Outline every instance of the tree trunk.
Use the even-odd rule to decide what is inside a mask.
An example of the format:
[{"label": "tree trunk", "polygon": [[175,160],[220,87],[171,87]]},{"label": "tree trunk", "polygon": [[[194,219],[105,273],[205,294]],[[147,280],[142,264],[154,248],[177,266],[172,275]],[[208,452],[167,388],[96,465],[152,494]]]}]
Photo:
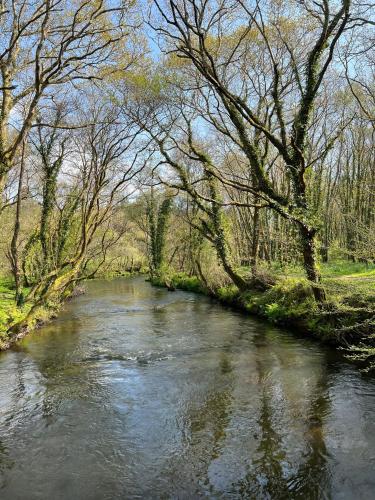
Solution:
[{"label": "tree trunk", "polygon": [[215,230],[214,243],[217,255],[222,264],[225,271],[240,291],[244,291],[248,289],[248,285],[246,281],[232,268],[230,250],[227,244],[225,231],[222,225],[220,208],[216,206],[217,210],[213,219],[213,223]]},{"label": "tree trunk", "polygon": [[320,303],[324,302],[326,299],[326,295],[324,290],[321,285],[321,277],[316,263],[315,246],[315,230],[310,228],[303,224],[299,224],[299,229],[301,240],[301,244],[303,256],[303,261],[304,267],[307,277],[311,284],[315,300]]},{"label": "tree trunk", "polygon": [[22,188],[24,169],[24,156],[25,144],[23,143],[22,155],[21,160],[18,187],[16,207],[15,223],[14,228],[10,251],[11,255],[11,260],[12,272],[14,277],[15,285],[15,299],[17,306],[21,305],[23,301],[23,297],[21,283],[21,270],[19,262],[18,245],[18,240],[20,229],[20,218],[22,198]]},{"label": "tree trunk", "polygon": [[240,291],[245,291],[248,289],[248,285],[246,281],[234,271],[232,267],[228,262],[225,257],[221,258],[223,265],[224,269],[233,282]]},{"label": "tree trunk", "polygon": [[[259,247],[259,241],[260,219],[260,210],[257,206],[254,209],[253,225],[252,238],[251,254],[250,259],[250,263],[251,271],[254,278],[257,274],[257,266]],[[256,198],[255,203],[257,203],[260,199]]]},{"label": "tree trunk", "polygon": [[4,207],[4,201],[3,197],[5,188],[7,175],[5,170],[1,167],[1,163],[0,166],[0,213],[3,211]]}]

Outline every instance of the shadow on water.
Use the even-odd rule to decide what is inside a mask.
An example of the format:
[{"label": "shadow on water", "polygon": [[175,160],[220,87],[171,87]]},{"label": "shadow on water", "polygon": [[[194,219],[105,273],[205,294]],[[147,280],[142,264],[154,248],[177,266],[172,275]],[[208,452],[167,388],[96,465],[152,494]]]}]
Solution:
[{"label": "shadow on water", "polygon": [[[321,372],[313,387],[305,409],[299,408],[297,414],[304,415],[303,450],[297,467],[288,459],[289,451],[284,438],[285,432],[293,432],[293,422],[290,429],[281,428],[275,420],[276,416],[285,409],[281,405],[287,404],[286,399],[273,398],[274,386],[263,356],[257,356],[255,364],[259,380],[260,401],[259,416],[257,421],[259,432],[257,439],[259,443],[255,451],[250,470],[244,479],[234,486],[234,491],[244,498],[306,498],[313,499],[330,498],[330,473],[327,461],[328,455],[324,435],[324,421],[330,411],[329,381],[330,369],[327,359],[321,359]],[[254,340],[254,347],[259,349],[259,343],[264,343],[264,338]],[[284,360],[277,360],[282,364]]]},{"label": "shadow on water", "polygon": [[221,307],[203,297],[151,288],[140,279],[89,283],[87,294],[68,304],[58,320],[25,339],[12,351],[0,356],[0,496],[2,500],[25,499],[29,500],[155,498],[322,498],[370,498],[375,486],[373,475],[375,440],[373,411],[375,384],[344,364],[327,349]]}]

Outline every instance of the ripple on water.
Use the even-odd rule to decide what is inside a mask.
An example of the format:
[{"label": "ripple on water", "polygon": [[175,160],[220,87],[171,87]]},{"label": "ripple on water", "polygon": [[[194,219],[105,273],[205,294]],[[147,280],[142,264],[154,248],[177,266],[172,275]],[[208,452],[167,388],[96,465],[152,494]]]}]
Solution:
[{"label": "ripple on water", "polygon": [[197,498],[203,496],[217,498],[371,498],[375,489],[374,465],[375,457],[374,380],[360,375],[326,348],[220,306],[202,296],[153,288],[139,278],[129,280],[94,281],[87,284],[88,293],[69,302],[58,319],[22,341],[16,349],[0,355],[0,500],[23,498],[30,500],[50,499]]}]

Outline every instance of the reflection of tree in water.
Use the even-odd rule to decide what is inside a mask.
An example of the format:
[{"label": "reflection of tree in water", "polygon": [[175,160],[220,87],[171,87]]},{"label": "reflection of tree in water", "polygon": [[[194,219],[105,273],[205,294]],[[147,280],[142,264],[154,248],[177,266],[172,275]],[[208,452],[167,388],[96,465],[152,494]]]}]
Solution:
[{"label": "reflection of tree in water", "polygon": [[282,437],[274,427],[273,420],[272,394],[267,384],[267,373],[264,369],[262,362],[257,357],[256,364],[261,393],[260,398],[260,411],[258,422],[260,432],[259,443],[256,449],[254,458],[251,465],[251,470],[241,482],[234,486],[241,497],[274,498],[282,498],[289,494],[288,482],[285,471],[289,466],[286,460],[286,452],[283,448]]},{"label": "reflection of tree in water", "polygon": [[303,497],[320,499],[321,498],[329,498],[331,486],[330,483],[331,478],[327,464],[328,453],[324,439],[323,425],[325,416],[329,413],[330,405],[330,400],[328,392],[329,383],[328,383],[330,371],[325,364],[320,380],[317,384],[314,397],[311,402],[306,431],[305,435],[307,444],[306,459],[299,467],[290,486],[292,491],[296,492],[299,496]]},{"label": "reflection of tree in water", "polygon": [[9,449],[0,439],[0,490],[4,487],[6,479],[4,473],[7,470],[11,469],[15,464],[14,460],[10,457]]},{"label": "reflection of tree in water", "polygon": [[226,436],[226,430],[230,421],[230,408],[233,397],[233,384],[231,354],[227,351],[221,352],[217,369],[212,376],[214,390],[208,390],[206,398],[198,407],[190,408],[184,416],[184,452],[179,458],[167,463],[163,476],[170,478],[173,495],[181,493],[184,498],[191,498],[191,495],[204,495],[209,491],[211,495],[215,493],[214,488],[209,479],[209,467],[213,460],[220,456],[222,443]]},{"label": "reflection of tree in water", "polygon": [[[6,416],[3,421],[3,426],[7,428],[12,427],[19,416],[19,414],[22,409],[22,405],[25,400],[26,396],[26,387],[25,376],[24,361],[23,357],[18,357],[14,365],[12,365],[12,375],[14,374],[14,379],[11,377],[9,380],[9,384],[11,385],[10,402],[6,406]],[[12,382],[14,381],[14,385]]]},{"label": "reflection of tree in water", "polygon": [[327,453],[322,425],[323,421],[329,410],[330,402],[328,391],[328,384],[330,371],[323,358],[321,365],[322,371],[310,402],[307,417],[305,436],[306,442],[306,448],[300,464],[295,473],[296,466],[288,462],[288,452],[283,441],[282,430],[276,430],[277,426],[273,419],[273,415],[277,415],[280,411],[278,400],[273,400],[272,390],[262,358],[258,355],[256,365],[261,388],[260,405],[260,412],[258,421],[260,432],[260,439],[255,454],[256,458],[252,461],[251,470],[244,479],[233,487],[242,498],[300,498],[317,499],[329,497],[330,485],[330,477],[327,468]]},{"label": "reflection of tree in water", "polygon": [[[14,366],[15,384],[11,394],[10,402],[11,412],[7,413],[3,423],[0,427],[0,431],[2,432],[4,427],[5,428],[15,427],[20,413],[20,402],[26,398],[26,386],[24,378],[24,361],[23,357],[18,357]],[[4,440],[0,440],[0,488],[4,486],[5,478],[2,473],[12,468],[15,464],[14,460],[11,457],[9,444],[8,446]]]},{"label": "reflection of tree in water", "polygon": [[79,333],[82,326],[80,321],[76,318],[72,318],[67,322],[55,323],[48,327],[44,327],[42,335],[33,338],[31,347],[24,345],[22,349],[32,360],[42,377],[41,381],[44,386],[43,398],[41,402],[41,413],[46,425],[53,424],[62,406],[66,401],[77,399],[87,399],[92,391],[93,377],[93,370],[89,370],[95,364],[95,358],[84,359],[86,354],[80,350],[80,337]]}]

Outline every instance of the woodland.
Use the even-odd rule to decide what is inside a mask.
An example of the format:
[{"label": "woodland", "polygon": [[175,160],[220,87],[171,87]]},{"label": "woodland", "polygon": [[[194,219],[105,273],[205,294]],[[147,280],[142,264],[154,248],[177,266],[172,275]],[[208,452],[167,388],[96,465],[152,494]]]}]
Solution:
[{"label": "woodland", "polygon": [[66,299],[84,290],[85,280],[143,273],[153,284],[210,295],[226,304],[338,346],[365,370],[373,368],[375,343],[375,6],[364,0],[5,0],[0,5],[0,347],[5,350],[28,331],[54,317]]}]

